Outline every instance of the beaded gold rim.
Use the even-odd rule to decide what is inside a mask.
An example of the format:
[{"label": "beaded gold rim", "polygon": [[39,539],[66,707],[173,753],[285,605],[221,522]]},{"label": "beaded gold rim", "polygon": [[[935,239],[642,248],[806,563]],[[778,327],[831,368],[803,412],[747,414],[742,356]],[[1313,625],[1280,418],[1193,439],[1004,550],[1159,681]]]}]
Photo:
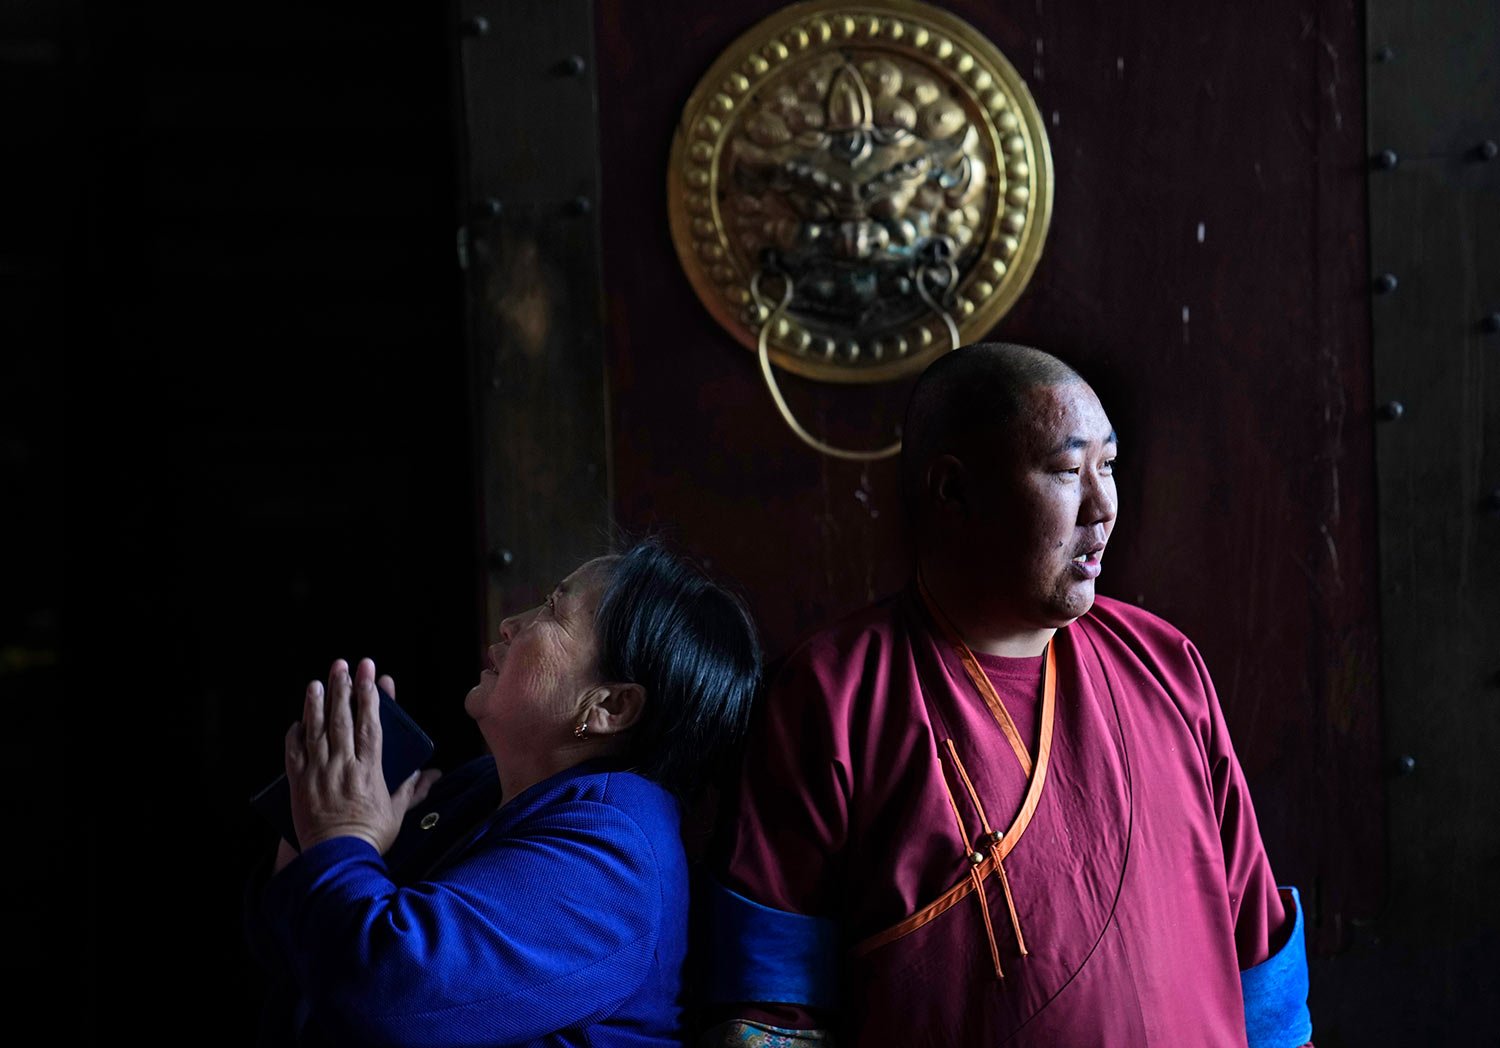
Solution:
[{"label": "beaded gold rim", "polygon": [[[669,216],[673,241],[686,274],[704,306],[738,341],[755,352],[769,311],[750,294],[758,263],[735,242],[732,217],[724,212],[726,150],[764,89],[784,87],[797,72],[838,53],[851,63],[882,58],[929,75],[961,109],[977,133],[977,148],[993,167],[983,206],[969,209],[971,241],[946,304],[965,342],[984,336],[1012,306],[1027,285],[1039,259],[1050,222],[1053,192],[1052,162],[1043,119],[1024,81],[1000,51],[967,23],[949,13],[912,0],[883,0],[854,4],[830,0],[813,0],[787,7],[749,30],[724,52],[698,84],[685,107],[673,142],[668,177]],[[918,372],[937,354],[952,348],[944,320],[931,312],[882,331],[840,332],[779,315],[768,335],[770,356],[779,367],[815,380],[849,383],[888,381]]]}]

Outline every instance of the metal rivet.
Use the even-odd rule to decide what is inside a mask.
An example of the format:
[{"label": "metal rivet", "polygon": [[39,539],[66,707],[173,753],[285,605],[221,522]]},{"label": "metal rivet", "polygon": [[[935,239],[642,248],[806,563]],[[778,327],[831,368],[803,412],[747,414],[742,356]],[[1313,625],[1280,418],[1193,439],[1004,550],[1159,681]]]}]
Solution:
[{"label": "metal rivet", "polygon": [[502,570],[511,566],[514,562],[514,555],[508,548],[496,548],[490,552],[490,566],[496,570]]},{"label": "metal rivet", "polygon": [[1374,290],[1380,294],[1387,294],[1392,292],[1398,287],[1398,281],[1396,276],[1392,273],[1387,272],[1378,276],[1374,282]]},{"label": "metal rivet", "polygon": [[1000,831],[992,831],[987,834],[987,839],[992,843],[999,843],[1003,838],[1003,833]]},{"label": "metal rivet", "polygon": [[592,207],[592,203],[589,197],[581,195],[574,198],[568,205],[568,209],[571,214],[578,215],[585,215],[591,212]]},{"label": "metal rivet", "polygon": [[1500,312],[1495,312],[1487,315],[1481,319],[1479,326],[1482,331],[1489,334],[1500,333]]},{"label": "metal rivet", "polygon": [[557,67],[558,72],[563,75],[582,76],[587,67],[585,59],[580,55],[574,54],[561,61]]},{"label": "metal rivet", "polygon": [[474,215],[479,218],[495,218],[503,213],[503,203],[494,197],[484,197],[474,205]]},{"label": "metal rivet", "polygon": [[425,830],[429,830],[438,824],[440,817],[438,812],[429,812],[422,817],[419,824],[421,829]]},{"label": "metal rivet", "polygon": [[490,28],[489,20],[480,14],[466,19],[461,24],[461,30],[464,36],[475,37],[486,36]]},{"label": "metal rivet", "polygon": [[1379,407],[1378,412],[1381,419],[1385,421],[1395,421],[1400,419],[1404,413],[1404,406],[1400,401],[1392,400],[1385,403]]},{"label": "metal rivet", "polygon": [[1416,761],[1414,757],[1410,755],[1400,755],[1395,762],[1395,771],[1397,775],[1403,776],[1412,774],[1415,770],[1416,766]]},{"label": "metal rivet", "polygon": [[1392,170],[1398,166],[1399,158],[1394,150],[1387,148],[1377,153],[1372,159],[1372,165],[1379,170]]},{"label": "metal rivet", "polygon": [[1496,158],[1500,153],[1500,144],[1488,139],[1482,141],[1474,147],[1473,154],[1478,160],[1487,162]]},{"label": "metal rivet", "polygon": [[983,863],[986,857],[980,852],[974,851],[968,857],[971,864],[977,866]]},{"label": "metal rivet", "polygon": [[1375,61],[1382,63],[1391,62],[1395,56],[1395,52],[1390,46],[1386,45],[1381,47],[1375,52],[1374,57]]}]

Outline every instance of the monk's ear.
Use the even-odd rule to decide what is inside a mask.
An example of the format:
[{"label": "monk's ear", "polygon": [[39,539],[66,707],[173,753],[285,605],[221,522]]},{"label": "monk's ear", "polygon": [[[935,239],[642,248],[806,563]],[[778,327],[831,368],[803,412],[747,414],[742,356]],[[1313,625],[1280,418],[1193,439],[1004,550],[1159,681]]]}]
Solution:
[{"label": "monk's ear", "polygon": [[616,734],[626,731],[638,722],[644,711],[646,699],[645,688],[635,683],[609,683],[594,688],[590,693],[583,717],[588,726],[588,734],[599,736]]},{"label": "monk's ear", "polygon": [[950,453],[936,456],[929,464],[926,473],[926,492],[930,508],[940,513],[963,512],[968,508],[967,475],[962,462]]}]

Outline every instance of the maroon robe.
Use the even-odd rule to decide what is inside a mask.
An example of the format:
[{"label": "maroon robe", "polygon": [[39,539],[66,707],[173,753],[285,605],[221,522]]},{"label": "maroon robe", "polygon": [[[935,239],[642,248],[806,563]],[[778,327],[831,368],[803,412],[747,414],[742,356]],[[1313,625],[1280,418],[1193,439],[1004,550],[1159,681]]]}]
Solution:
[{"label": "maroon robe", "polygon": [[[725,850],[716,875],[732,891],[773,910],[827,918],[836,930],[839,1004],[835,1012],[808,1013],[806,1024],[832,1027],[847,1045],[929,1044],[1246,1046],[1240,974],[1278,949],[1291,924],[1264,851],[1249,794],[1208,672],[1192,642],[1155,614],[1106,598],[1054,637],[1055,700],[1050,753],[1033,817],[1010,844],[1030,781],[1010,741],[913,588],[822,632],[793,652],[770,686],[751,739],[738,798],[726,816]],[[1043,658],[1009,659],[977,655],[1032,758],[1039,757]],[[1012,831],[1002,848],[984,830]]]}]

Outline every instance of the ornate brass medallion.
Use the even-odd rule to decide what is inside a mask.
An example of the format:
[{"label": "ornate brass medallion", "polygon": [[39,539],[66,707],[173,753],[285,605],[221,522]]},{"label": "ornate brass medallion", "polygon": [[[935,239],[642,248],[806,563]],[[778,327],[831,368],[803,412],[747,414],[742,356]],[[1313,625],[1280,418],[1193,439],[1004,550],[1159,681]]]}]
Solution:
[{"label": "ornate brass medallion", "polygon": [[[714,317],[746,346],[760,349],[769,386],[795,430],[766,362],[823,382],[878,382],[914,374],[941,352],[983,335],[1013,304],[1032,275],[1048,229],[1053,189],[1051,158],[1042,118],[1024,82],[1000,52],[971,26],[947,12],[913,0],[815,1],[790,5],[744,34],[715,62],[687,103],[672,147],[668,204],[674,243],[692,286]],[[888,450],[844,457],[881,458]]]}]

